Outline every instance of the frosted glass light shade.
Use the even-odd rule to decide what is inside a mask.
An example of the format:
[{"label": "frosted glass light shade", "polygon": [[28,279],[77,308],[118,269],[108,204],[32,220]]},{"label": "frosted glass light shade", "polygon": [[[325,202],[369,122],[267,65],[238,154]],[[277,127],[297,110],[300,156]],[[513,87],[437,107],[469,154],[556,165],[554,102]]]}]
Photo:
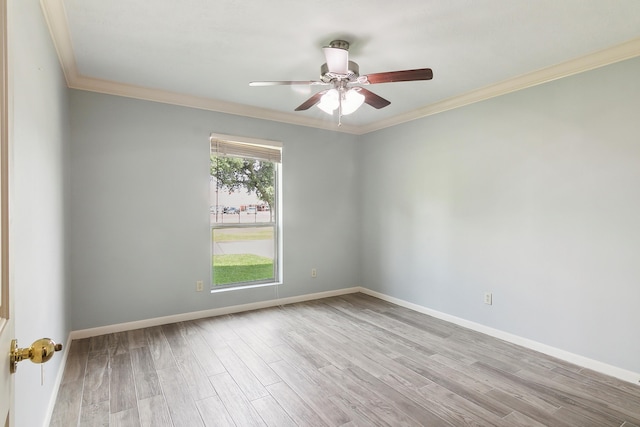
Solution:
[{"label": "frosted glass light shade", "polygon": [[339,104],[339,92],[335,89],[331,89],[321,97],[321,101],[317,106],[328,114],[333,114],[333,111],[338,108]]},{"label": "frosted glass light shade", "polygon": [[364,95],[361,94],[357,91],[352,89],[346,92],[344,100],[342,102],[342,115],[347,115],[352,113],[358,109],[363,103],[365,99]]}]

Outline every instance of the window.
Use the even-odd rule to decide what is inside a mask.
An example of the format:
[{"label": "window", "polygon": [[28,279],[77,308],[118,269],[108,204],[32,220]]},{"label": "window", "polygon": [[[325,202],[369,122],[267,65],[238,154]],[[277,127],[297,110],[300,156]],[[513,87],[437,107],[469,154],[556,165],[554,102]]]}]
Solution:
[{"label": "window", "polygon": [[211,135],[210,172],[210,204],[212,285],[214,289],[234,286],[276,283],[280,281],[279,272],[279,213],[278,196],[281,161],[281,146],[273,142],[219,135]]}]

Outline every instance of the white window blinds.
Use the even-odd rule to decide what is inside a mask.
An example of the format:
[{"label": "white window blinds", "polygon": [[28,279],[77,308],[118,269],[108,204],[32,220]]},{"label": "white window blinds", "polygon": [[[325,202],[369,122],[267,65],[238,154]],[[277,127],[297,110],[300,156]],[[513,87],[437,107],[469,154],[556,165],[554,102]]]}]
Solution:
[{"label": "white window blinds", "polygon": [[236,137],[223,135],[211,135],[211,153],[220,156],[229,156],[268,161],[276,163],[281,163],[281,156],[282,148],[278,142]]}]

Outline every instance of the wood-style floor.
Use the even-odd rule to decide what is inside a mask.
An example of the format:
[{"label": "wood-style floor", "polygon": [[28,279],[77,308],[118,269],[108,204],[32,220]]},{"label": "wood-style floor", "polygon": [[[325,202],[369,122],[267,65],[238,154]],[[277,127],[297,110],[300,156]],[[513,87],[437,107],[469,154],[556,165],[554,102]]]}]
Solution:
[{"label": "wood-style floor", "polygon": [[100,336],[73,342],[50,426],[273,426],[555,426],[640,426],[640,387],[570,364],[362,294],[352,294],[322,300]]}]

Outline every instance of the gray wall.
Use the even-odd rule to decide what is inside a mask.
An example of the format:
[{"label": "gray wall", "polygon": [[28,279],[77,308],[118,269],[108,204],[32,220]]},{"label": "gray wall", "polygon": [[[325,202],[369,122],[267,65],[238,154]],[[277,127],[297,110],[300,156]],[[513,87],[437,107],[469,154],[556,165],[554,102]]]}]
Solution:
[{"label": "gray wall", "polygon": [[[359,217],[362,213],[352,200],[358,189],[357,137],[349,135],[169,105],[80,91],[71,91],[71,106],[70,265],[72,304],[72,328],[76,330],[272,299],[276,297],[275,288],[267,287],[220,293],[195,292],[195,281],[209,281],[210,252],[209,229],[209,136],[211,132],[281,141],[283,145],[283,211],[284,283],[279,289],[280,298],[344,288],[359,285],[358,245]],[[310,279],[311,267],[317,268],[318,278]]]},{"label": "gray wall", "polygon": [[[16,335],[22,345],[46,335],[64,341],[69,331],[275,298],[273,287],[215,294],[194,292],[195,281],[209,279],[207,156],[210,131],[276,140],[284,142],[284,279],[280,298],[361,285],[383,293],[640,373],[640,347],[634,325],[640,324],[638,275],[640,154],[639,143],[640,59],[633,60],[360,137],[66,89],[38,0],[9,1],[13,111],[10,186],[11,277],[14,284]],[[16,418],[20,425],[42,425],[60,364],[59,356],[47,364],[45,387],[39,387],[39,366],[24,362],[16,378]],[[494,306],[482,305],[483,291],[494,292]],[[311,267],[318,268],[318,279],[308,277]]]},{"label": "gray wall", "polygon": [[[361,147],[363,216],[361,253],[363,286],[410,302],[636,372],[640,372],[640,342],[637,329],[640,324],[640,225],[640,142],[640,59],[634,59],[367,135]],[[493,292],[493,306],[483,305],[484,291]]]},{"label": "gray wall", "polygon": [[[59,342],[66,342],[70,328],[67,313],[71,310],[67,303],[67,247],[65,235],[66,199],[65,187],[69,137],[68,120],[68,93],[38,0],[9,1],[9,37],[11,84],[10,95],[13,100],[13,115],[10,122],[12,137],[10,151],[10,272],[15,304],[16,337],[21,346],[27,346],[37,339],[48,336]],[[18,426],[40,426],[45,419],[62,358],[59,354],[45,365],[45,384],[40,387],[40,366],[27,362],[22,362],[15,377],[15,417]]]}]

